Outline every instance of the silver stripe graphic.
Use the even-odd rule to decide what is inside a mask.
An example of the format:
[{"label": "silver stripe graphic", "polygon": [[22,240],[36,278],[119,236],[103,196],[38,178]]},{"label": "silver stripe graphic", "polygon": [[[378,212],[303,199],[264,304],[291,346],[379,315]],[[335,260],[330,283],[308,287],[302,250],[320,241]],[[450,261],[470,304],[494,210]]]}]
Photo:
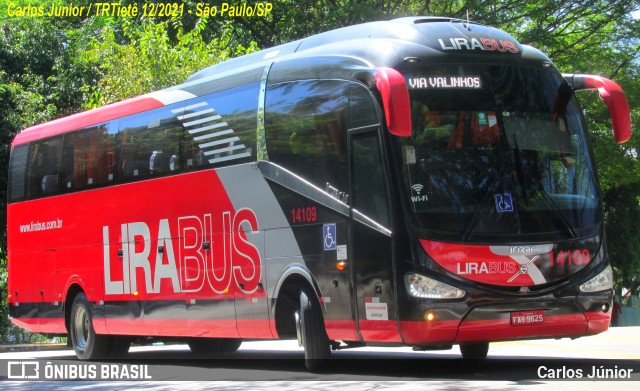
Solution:
[{"label": "silver stripe graphic", "polygon": [[177,116],[178,119],[182,121],[183,120],[189,118],[196,117],[205,114],[214,112],[214,109],[211,108],[203,110],[199,111],[198,111],[183,115]]},{"label": "silver stripe graphic", "polygon": [[235,133],[230,129],[222,131],[218,132],[200,136],[196,137],[193,138],[194,141],[199,141],[207,139],[214,138],[220,136]]},{"label": "silver stripe graphic", "polygon": [[224,161],[238,159],[251,156],[250,155],[250,153],[246,153],[238,154],[217,158],[207,160],[212,164]]},{"label": "silver stripe graphic", "polygon": [[239,141],[239,137],[230,137],[232,138],[227,138],[215,141],[202,144],[199,144],[199,147],[202,149],[217,145],[219,145],[232,142]]},{"label": "silver stripe graphic", "polygon": [[184,126],[187,127],[203,123],[215,121],[222,118],[221,117],[220,115],[215,115],[213,116],[206,117],[204,118],[199,120],[183,123]]},{"label": "silver stripe graphic", "polygon": [[[239,159],[246,157],[250,157],[251,153],[244,144],[232,145],[241,139],[233,134],[235,133],[221,115],[217,114],[215,108],[209,107],[207,102],[201,102],[182,108],[171,111],[177,114],[182,114],[176,116],[190,135],[201,134],[200,136],[193,137],[193,141],[199,142],[205,140],[209,141],[198,145],[205,156],[217,156],[207,160],[210,164]],[[220,139],[215,138],[230,135],[232,136]],[[208,148],[220,147],[224,148],[205,150]],[[183,121],[189,119],[200,118],[186,122]],[[227,127],[227,129],[216,131],[215,130]],[[201,110],[193,111],[193,109],[202,108]]]},{"label": "silver stripe graphic", "polygon": [[223,122],[216,124],[207,126],[200,128],[196,128],[188,130],[188,131],[190,134],[199,133],[205,131],[222,127],[228,126],[229,125],[225,122]]},{"label": "silver stripe graphic", "polygon": [[352,209],[354,220],[359,222],[389,237],[392,237],[392,231],[391,231],[366,215],[354,208]]},{"label": "silver stripe graphic", "polygon": [[172,110],[173,112],[177,112],[181,110],[187,111],[190,110],[207,105],[207,102],[199,102],[201,103],[194,104],[180,109]]},{"label": "silver stripe graphic", "polygon": [[179,89],[172,90],[162,90],[150,93],[145,95],[153,98],[161,102],[165,105],[169,105],[180,102],[186,100],[191,99],[197,96],[193,94]]},{"label": "silver stripe graphic", "polygon": [[207,151],[204,151],[204,155],[208,156],[232,151],[242,149],[246,149],[246,147],[242,144],[234,146],[225,148],[224,148]]}]

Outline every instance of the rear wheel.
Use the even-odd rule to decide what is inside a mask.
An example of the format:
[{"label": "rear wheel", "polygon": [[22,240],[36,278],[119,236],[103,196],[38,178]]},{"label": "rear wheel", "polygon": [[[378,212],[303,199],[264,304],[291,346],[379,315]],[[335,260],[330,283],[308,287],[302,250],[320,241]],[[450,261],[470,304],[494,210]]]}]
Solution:
[{"label": "rear wheel", "polygon": [[315,372],[326,370],[329,365],[329,360],[331,357],[330,342],[325,331],[321,309],[318,301],[314,295],[308,295],[304,290],[300,294],[300,310],[297,317],[297,328],[299,341],[304,346],[305,364],[308,370]]},{"label": "rear wheel", "polygon": [[93,326],[91,309],[88,301],[84,293],[79,293],[74,299],[71,310],[70,319],[70,337],[77,357],[81,360],[90,360],[104,358],[108,355],[110,336],[96,334]]},{"label": "rear wheel", "polygon": [[463,344],[459,345],[463,358],[468,359],[485,359],[487,356],[489,348],[489,342],[482,342],[480,343],[475,343]]},{"label": "rear wheel", "polygon": [[217,353],[223,353],[237,351],[243,341],[241,339],[227,338],[193,338],[188,341],[189,347],[194,354],[205,357],[211,356]]}]

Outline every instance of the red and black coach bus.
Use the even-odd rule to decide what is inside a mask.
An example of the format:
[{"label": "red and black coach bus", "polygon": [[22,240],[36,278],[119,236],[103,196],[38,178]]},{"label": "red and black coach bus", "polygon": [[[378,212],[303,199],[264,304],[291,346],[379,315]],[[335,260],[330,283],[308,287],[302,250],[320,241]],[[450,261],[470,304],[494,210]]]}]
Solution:
[{"label": "red and black coach bus", "polygon": [[408,345],[418,350],[439,349],[459,344],[464,357],[485,358],[490,341],[591,335],[607,330],[611,312],[612,278],[604,240],[602,199],[585,124],[574,90],[597,89],[610,111],[616,141],[625,142],[631,135],[629,107],[618,84],[596,75],[561,75],[545,54],[496,29],[455,19],[422,17],[364,24],[332,31],[223,62],[194,74],[185,84],[25,129],[15,137],[11,152],[8,217],[9,303],[13,323],[34,332],[69,335],[79,358],[90,359],[124,354],[135,337],[184,339],[196,353],[233,351],[246,339],[299,339],[309,368],[318,369],[334,349],[366,345]]}]

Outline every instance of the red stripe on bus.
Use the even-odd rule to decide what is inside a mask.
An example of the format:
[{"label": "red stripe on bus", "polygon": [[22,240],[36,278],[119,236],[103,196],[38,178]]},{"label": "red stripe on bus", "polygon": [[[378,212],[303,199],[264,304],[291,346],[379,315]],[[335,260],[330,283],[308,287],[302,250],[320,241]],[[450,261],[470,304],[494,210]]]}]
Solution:
[{"label": "red stripe on bus", "polygon": [[401,328],[405,343],[411,345],[450,343],[484,342],[542,338],[574,337],[600,333],[607,330],[610,318],[608,313],[596,312],[581,314],[572,314],[551,316],[545,317],[544,323],[519,326],[512,326],[509,318],[501,319],[464,321],[460,325],[458,320],[429,322],[423,321],[401,321]]},{"label": "red stripe on bus", "polygon": [[[546,316],[543,323],[527,325],[513,326],[509,318],[503,319],[468,321],[463,322],[460,326],[456,342],[459,343],[470,342],[493,341],[523,339],[546,338],[581,336],[586,335],[587,325],[587,318],[582,314],[566,314],[568,315]],[[492,330],[488,334],[487,330]]]},{"label": "red stripe on bus", "polygon": [[330,340],[354,341],[360,341],[356,328],[356,322],[352,320],[325,320],[324,322],[327,334]]},{"label": "red stripe on bus", "polygon": [[72,115],[28,128],[23,131],[16,136],[13,143],[14,146],[32,141],[65,133],[77,129],[106,122],[114,119],[165,106],[162,102],[147,96],[141,96],[135,98],[129,99],[106,106]]},{"label": "red stripe on bus", "polygon": [[385,321],[381,320],[363,320],[359,320],[360,332],[364,341],[377,342],[386,342],[390,343],[395,342],[403,342],[398,329],[398,320],[389,320]]},{"label": "red stripe on bus", "polygon": [[63,318],[11,318],[11,322],[15,325],[19,327],[23,328],[31,332],[45,333],[58,334],[65,334],[67,333],[64,320]]},{"label": "red stripe on bus", "polygon": [[406,344],[411,345],[450,343],[455,340],[458,330],[458,326],[461,320],[448,320],[444,321],[400,321],[402,336]]},{"label": "red stripe on bus", "polygon": [[588,321],[587,335],[594,335],[605,331],[608,329],[611,319],[611,311],[606,312],[590,312],[584,313]]},{"label": "red stripe on bus", "polygon": [[221,338],[244,338],[273,339],[270,328],[268,319],[219,319],[173,319],[109,318],[106,323],[110,334],[150,336],[200,337]]}]

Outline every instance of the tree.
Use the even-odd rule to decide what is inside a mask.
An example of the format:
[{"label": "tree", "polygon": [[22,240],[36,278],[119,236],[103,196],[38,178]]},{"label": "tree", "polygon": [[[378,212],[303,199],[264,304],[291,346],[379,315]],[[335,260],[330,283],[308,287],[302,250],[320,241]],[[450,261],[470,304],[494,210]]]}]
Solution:
[{"label": "tree", "polygon": [[88,84],[93,75],[90,64],[80,64],[75,57],[76,43],[72,36],[66,31],[37,18],[23,18],[15,20],[0,22],[0,228],[0,289],[2,300],[0,311],[0,342],[9,340],[18,341],[31,337],[24,333],[16,334],[17,329],[10,326],[6,301],[7,284],[6,233],[6,201],[7,177],[10,145],[16,133],[23,128],[52,119],[57,116],[77,111],[83,99],[76,86]]},{"label": "tree", "polygon": [[[257,50],[255,43],[250,42],[247,48],[241,45],[231,46],[229,42],[230,36],[228,32],[222,31],[219,37],[207,43],[202,39],[201,32],[206,27],[206,21],[201,21],[195,29],[189,32],[184,32],[178,23],[173,25],[168,22],[153,23],[149,20],[143,20],[138,23],[126,21],[122,24],[121,36],[117,34],[115,26],[110,26],[104,29],[100,37],[93,40],[83,54],[90,63],[99,63],[100,78],[95,86],[85,86],[85,91],[91,91],[90,98],[83,104],[83,108],[92,108],[169,87],[184,81],[194,72],[230,58]],[[170,36],[171,27],[176,29],[176,42],[172,43]]]}]

